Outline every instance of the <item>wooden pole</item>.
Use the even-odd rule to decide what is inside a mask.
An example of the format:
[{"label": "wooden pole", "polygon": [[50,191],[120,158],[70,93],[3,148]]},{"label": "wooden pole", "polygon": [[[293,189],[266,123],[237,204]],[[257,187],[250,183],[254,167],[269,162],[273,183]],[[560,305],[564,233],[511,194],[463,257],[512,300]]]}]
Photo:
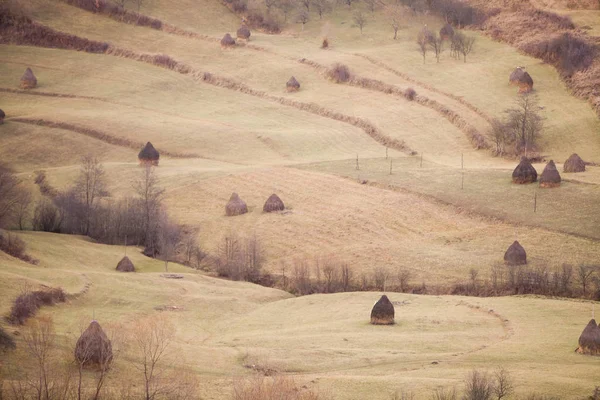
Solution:
[{"label": "wooden pole", "polygon": [[461,175],[461,189],[464,189],[464,172],[462,172]]},{"label": "wooden pole", "polygon": [[386,147],[386,159],[388,159],[388,147]]},{"label": "wooden pole", "polygon": [[355,169],[358,170],[359,170],[359,160],[358,155],[357,153],[356,160],[356,165]]},{"label": "wooden pole", "polygon": [[390,166],[389,175],[392,175],[392,164],[393,160],[390,159]]},{"label": "wooden pole", "polygon": [[464,169],[464,153],[461,153],[461,169]]},{"label": "wooden pole", "polygon": [[538,192],[534,191],[534,213],[536,212],[537,208],[537,193]]},{"label": "wooden pole", "polygon": [[423,153],[421,153],[420,162],[420,167],[422,167],[423,163]]}]

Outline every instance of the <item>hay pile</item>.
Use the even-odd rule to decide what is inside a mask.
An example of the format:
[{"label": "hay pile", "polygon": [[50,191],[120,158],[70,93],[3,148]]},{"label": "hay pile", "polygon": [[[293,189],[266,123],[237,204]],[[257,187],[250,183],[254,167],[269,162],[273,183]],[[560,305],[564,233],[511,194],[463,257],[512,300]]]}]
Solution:
[{"label": "hay pile", "polygon": [[329,42],[327,38],[324,38],[322,42],[321,47],[322,49],[326,49],[329,48]]},{"label": "hay pile", "polygon": [[522,247],[518,241],[514,241],[514,242],[506,251],[504,256],[504,260],[506,264],[512,266],[523,265],[527,264],[527,257],[525,249]]},{"label": "hay pile", "polygon": [[584,172],[585,170],[585,163],[578,154],[574,153],[566,160],[563,167],[563,171],[566,173],[571,173]]},{"label": "hay pile", "polygon": [[512,177],[512,182],[518,184],[525,184],[532,183],[537,181],[537,172],[529,160],[529,159],[523,156],[519,164],[513,172]]},{"label": "hay pile", "polygon": [[86,330],[82,333],[76,344],[74,354],[77,361],[85,366],[97,365],[104,368],[111,362],[113,357],[112,350],[112,344],[98,322],[94,320],[90,324]]},{"label": "hay pile", "polygon": [[525,93],[530,92],[533,88],[533,84],[534,84],[533,80],[529,74],[525,71],[524,67],[518,67],[509,75],[509,84],[514,85],[519,87],[519,93]]},{"label": "hay pile", "polygon": [[152,165],[156,166],[159,164],[159,160],[160,154],[149,141],[139,153],[138,158],[140,162],[140,165]]},{"label": "hay pile", "polygon": [[373,306],[371,314],[371,319],[370,323],[376,325],[390,325],[396,323],[394,322],[395,312],[394,307],[386,295],[382,295],[378,302]]},{"label": "hay pile", "polygon": [[251,35],[251,33],[249,29],[246,25],[243,25],[237,30],[236,35],[238,39],[248,40],[246,41],[248,41]]},{"label": "hay pile", "polygon": [[134,265],[130,259],[126,256],[124,256],[119,262],[117,265],[116,270],[122,272],[135,272],[135,268]]},{"label": "hay pile", "polygon": [[600,355],[600,327],[596,323],[595,319],[591,319],[583,331],[579,338],[579,346],[577,350],[578,353],[592,355]]},{"label": "hay pile", "polygon": [[21,78],[20,83],[20,87],[23,89],[31,89],[36,87],[37,85],[37,79],[30,68],[27,68]]},{"label": "hay pile", "polygon": [[222,48],[230,48],[235,46],[236,44],[235,40],[232,37],[229,33],[226,33],[223,38],[222,38],[220,43]]},{"label": "hay pile", "polygon": [[551,160],[546,166],[540,177],[539,184],[540,188],[552,188],[560,186],[561,178],[553,160]]},{"label": "hay pile", "polygon": [[450,40],[453,38],[454,34],[454,30],[452,26],[448,23],[446,23],[441,29],[439,33],[442,40]]},{"label": "hay pile", "polygon": [[267,200],[264,205],[263,207],[263,211],[267,213],[272,212],[279,211],[283,211],[285,208],[283,201],[275,194],[272,194]]},{"label": "hay pile", "polygon": [[235,216],[244,214],[248,212],[247,204],[241,199],[237,193],[232,193],[232,194],[225,208],[226,216]]},{"label": "hay pile", "polygon": [[289,92],[294,92],[299,90],[300,88],[300,84],[294,76],[293,76],[287,81],[286,86],[286,90]]},{"label": "hay pile", "polygon": [[3,124],[5,116],[4,110],[0,109],[0,125]]}]

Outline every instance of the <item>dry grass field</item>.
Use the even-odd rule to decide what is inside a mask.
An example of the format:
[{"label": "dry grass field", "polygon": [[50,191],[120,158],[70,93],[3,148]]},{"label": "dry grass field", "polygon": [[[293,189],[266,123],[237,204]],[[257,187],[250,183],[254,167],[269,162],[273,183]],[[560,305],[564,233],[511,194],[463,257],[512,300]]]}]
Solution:
[{"label": "dry grass field", "polygon": [[[217,42],[225,32],[235,33],[241,21],[217,0],[147,0],[140,11],[199,36],[188,37],[124,23],[53,0],[29,0],[32,19],[55,29],[140,53],[167,54],[195,72],[184,74],[128,58],[30,46],[0,45],[0,107],[8,115],[0,130],[0,160],[12,166],[38,198],[34,171],[44,170],[53,187],[64,190],[75,182],[81,155],[93,153],[103,159],[111,199],[133,195],[132,183],[141,176],[136,153],[149,140],[162,154],[157,174],[169,214],[178,222],[198,229],[202,249],[214,257],[226,235],[258,238],[265,255],[265,271],[275,274],[302,261],[333,260],[350,266],[356,275],[383,267],[392,273],[409,269],[413,283],[448,287],[468,280],[471,269],[485,280],[514,239],[525,246],[531,268],[599,263],[600,247],[600,166],[588,166],[586,173],[567,175],[558,190],[510,184],[510,175],[517,162],[474,149],[463,126],[442,116],[440,106],[458,115],[480,134],[487,135],[492,118],[501,118],[517,99],[517,89],[508,85],[508,74],[520,64],[533,76],[545,127],[540,143],[543,155],[559,165],[574,151],[585,160],[600,163],[600,121],[586,102],[570,95],[554,68],[473,31],[477,45],[465,64],[444,52],[439,64],[430,52],[424,65],[414,39],[424,23],[437,30],[443,22],[437,18],[405,16],[395,41],[384,9],[370,14],[362,35],[352,22],[352,11],[340,4],[321,20],[314,12],[305,27],[290,23],[279,36],[253,32],[249,44],[224,51]],[[591,316],[592,302],[525,296],[478,298],[387,293],[396,306],[396,326],[386,327],[368,325],[369,311],[381,293],[344,293],[295,297],[286,292],[241,282],[231,282],[172,262],[170,271],[183,274],[181,281],[161,278],[164,265],[132,247],[126,251],[140,273],[123,274],[113,271],[125,248],[98,244],[84,237],[18,231],[38,265],[26,264],[0,252],[0,312],[4,315],[25,284],[59,286],[74,295],[68,302],[39,312],[53,317],[60,337],[71,341],[80,323],[94,317],[102,322],[129,324],[144,316],[162,314],[178,327],[169,360],[173,367],[199,375],[202,399],[230,399],[233,380],[254,374],[249,365],[272,369],[295,378],[298,384],[334,398],[388,400],[395,391],[411,391],[424,400],[438,387],[461,387],[468,371],[504,367],[513,375],[519,396],[534,392],[570,399],[583,399],[597,386],[596,359],[574,353],[579,334]],[[439,109],[383,91],[328,81],[322,69],[336,62],[346,63],[355,76],[379,80],[397,89],[414,88],[419,96],[436,101]],[[233,191],[248,203],[249,214],[226,218],[224,207]],[[263,203],[274,192],[286,203],[287,212],[263,214]],[[18,80],[28,65],[36,72],[38,89],[19,91]],[[246,85],[246,89],[220,87],[198,78],[205,72]],[[597,29],[590,10],[568,11],[577,23]],[[293,75],[301,84],[300,92],[286,93],[285,82]],[[372,124],[380,136],[370,134],[352,121]],[[382,142],[403,141],[405,149],[386,149]],[[329,50],[318,48],[324,35],[332,42]],[[21,356],[20,349],[2,362],[9,365]],[[127,371],[127,360],[120,360],[115,371]],[[157,311],[164,306],[176,306],[179,311]]]}]

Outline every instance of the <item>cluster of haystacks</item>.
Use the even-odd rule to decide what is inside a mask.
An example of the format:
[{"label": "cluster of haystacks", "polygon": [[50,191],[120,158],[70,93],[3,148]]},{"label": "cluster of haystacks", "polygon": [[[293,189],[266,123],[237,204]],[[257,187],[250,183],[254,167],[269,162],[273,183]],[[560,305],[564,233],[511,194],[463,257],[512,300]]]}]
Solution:
[{"label": "cluster of haystacks", "polygon": [[0,125],[3,124],[5,116],[4,110],[0,109]]},{"label": "cluster of haystacks", "polygon": [[446,23],[441,29],[439,33],[441,39],[444,40],[450,40],[453,38],[454,34],[454,30],[450,23]]},{"label": "cluster of haystacks", "polygon": [[98,322],[94,320],[90,324],[86,330],[80,336],[76,344],[74,354],[77,361],[85,366],[100,366],[102,369],[109,365],[113,358],[112,347],[111,341],[110,341]]},{"label": "cluster of haystacks", "polygon": [[263,208],[263,212],[267,213],[271,212],[282,211],[286,208],[283,202],[276,194],[272,194],[267,200],[264,205]]},{"label": "cluster of haystacks", "polygon": [[351,74],[349,69],[345,64],[336,63],[327,71],[327,75],[330,79],[336,83],[343,83],[348,82],[351,78]]},{"label": "cluster of haystacks", "polygon": [[578,154],[574,153],[566,160],[563,166],[563,171],[566,173],[571,173],[584,172],[585,170],[585,163]]},{"label": "cluster of haystacks", "polygon": [[523,265],[527,264],[527,258],[526,251],[518,241],[514,241],[514,242],[506,251],[504,256],[504,260],[507,265],[514,266]]},{"label": "cluster of haystacks", "polygon": [[223,38],[222,38],[220,43],[222,48],[231,48],[235,46],[236,44],[235,40],[232,37],[229,33],[226,33]]},{"label": "cluster of haystacks", "polygon": [[226,216],[235,216],[244,214],[248,212],[247,204],[240,198],[238,194],[234,192],[231,196],[230,199],[226,205],[225,209],[226,213]]},{"label": "cluster of haystacks", "polygon": [[581,354],[596,355],[600,355],[600,327],[596,323],[595,319],[591,319],[583,331],[579,338],[579,346],[576,351]]},{"label": "cluster of haystacks", "polygon": [[378,302],[373,306],[371,314],[371,319],[370,323],[376,325],[391,325],[395,323],[394,319],[395,315],[395,311],[393,305],[386,295],[382,295]]},{"label": "cluster of haystacks", "polygon": [[237,30],[236,35],[238,39],[242,39],[248,41],[249,41],[251,34],[250,30],[249,29],[246,25],[243,25]]},{"label": "cluster of haystacks", "polygon": [[135,272],[135,268],[134,265],[130,259],[126,256],[124,256],[119,262],[117,265],[116,270],[122,272]]},{"label": "cluster of haystacks", "polygon": [[519,93],[526,93],[530,92],[533,88],[533,84],[534,84],[533,80],[529,74],[525,71],[524,67],[517,67],[510,75],[509,80],[509,84],[519,87]]},{"label": "cluster of haystacks", "polygon": [[138,154],[138,158],[141,165],[147,165],[158,166],[159,162],[160,155],[158,151],[154,147],[151,142],[147,142],[147,143]]},{"label": "cluster of haystacks", "polygon": [[540,182],[539,184],[540,188],[552,188],[560,186],[561,182],[561,178],[559,173],[553,160],[551,160],[546,166],[540,177]]},{"label": "cluster of haystacks", "polygon": [[520,162],[513,172],[512,175],[512,182],[518,184],[525,184],[532,183],[537,181],[537,172],[527,157],[523,156]]},{"label": "cluster of haystacks", "polygon": [[300,84],[294,76],[293,76],[287,81],[286,86],[286,90],[289,92],[295,92],[299,90],[300,88]]},{"label": "cluster of haystacks", "polygon": [[32,70],[28,67],[21,78],[20,83],[20,87],[23,89],[31,89],[36,87],[37,85],[37,79],[34,74]]}]

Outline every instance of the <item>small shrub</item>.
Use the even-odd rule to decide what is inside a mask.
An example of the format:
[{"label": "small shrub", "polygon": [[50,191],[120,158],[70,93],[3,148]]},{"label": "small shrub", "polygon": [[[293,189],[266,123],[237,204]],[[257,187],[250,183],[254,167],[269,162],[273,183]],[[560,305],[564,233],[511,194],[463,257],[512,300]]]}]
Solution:
[{"label": "small shrub", "polygon": [[412,88],[407,88],[404,92],[404,96],[407,100],[412,101],[416,98],[416,91]]},{"label": "small shrub", "polygon": [[343,83],[348,82],[351,78],[351,74],[348,67],[346,65],[339,63],[335,63],[327,72],[328,78],[337,83]]},{"label": "small shrub", "polygon": [[8,233],[4,235],[0,234],[0,250],[16,258],[22,259],[25,255],[25,242],[21,239],[15,235]]}]

